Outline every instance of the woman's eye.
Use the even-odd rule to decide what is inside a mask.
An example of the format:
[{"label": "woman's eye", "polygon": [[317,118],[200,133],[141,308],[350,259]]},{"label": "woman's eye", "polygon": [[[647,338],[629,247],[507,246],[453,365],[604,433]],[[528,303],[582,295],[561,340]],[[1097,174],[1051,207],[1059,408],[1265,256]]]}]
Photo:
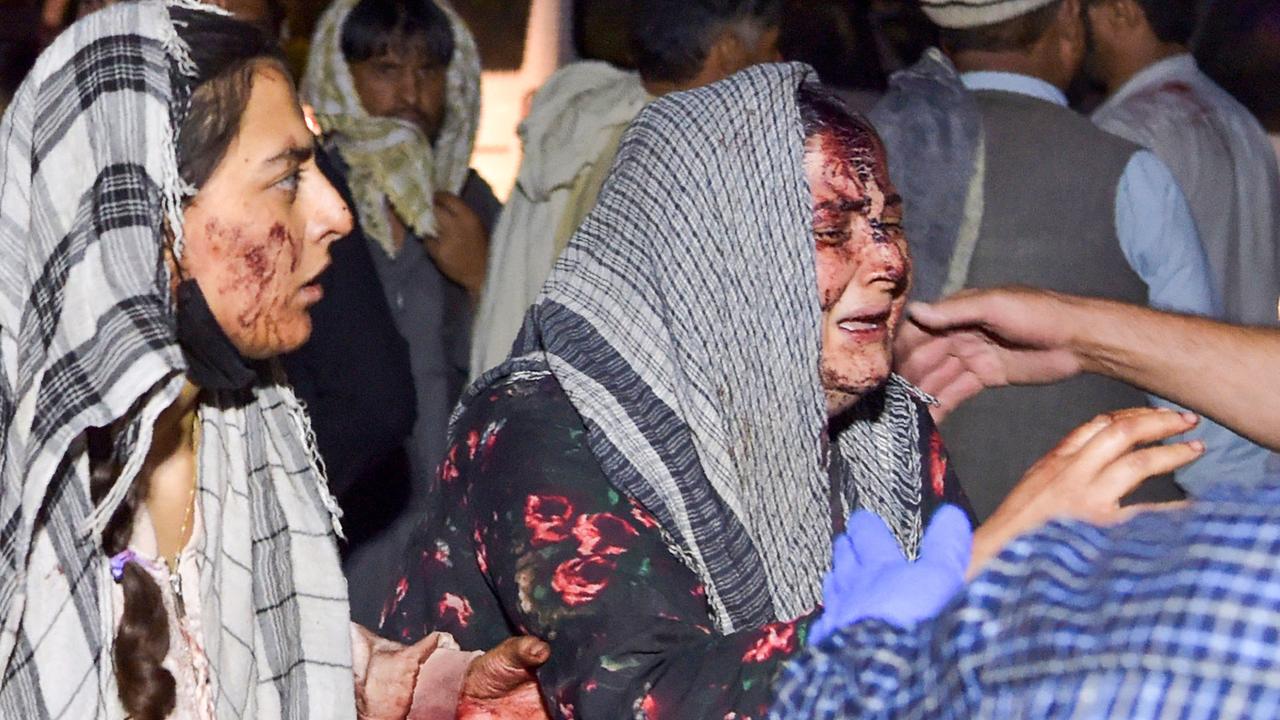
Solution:
[{"label": "woman's eye", "polygon": [[815,237],[822,243],[835,245],[840,243],[847,239],[849,233],[845,230],[836,229],[832,230],[820,229],[815,231]]},{"label": "woman's eye", "polygon": [[276,186],[285,191],[291,195],[296,194],[299,184],[301,171],[296,169],[277,181]]}]

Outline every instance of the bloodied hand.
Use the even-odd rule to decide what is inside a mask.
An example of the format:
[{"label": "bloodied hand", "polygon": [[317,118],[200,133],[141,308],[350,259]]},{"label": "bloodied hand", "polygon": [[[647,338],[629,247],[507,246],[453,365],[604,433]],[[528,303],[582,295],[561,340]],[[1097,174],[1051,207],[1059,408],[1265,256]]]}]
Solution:
[{"label": "bloodied hand", "polygon": [[892,338],[903,313],[909,282],[910,259],[901,225],[902,202],[889,179],[883,146],[871,127],[856,117],[849,122],[830,125],[811,135],[805,143],[804,166],[813,201],[813,222],[818,290],[822,311],[822,351],[821,376],[830,417],[851,408],[862,395],[887,381],[892,361]]},{"label": "bloodied hand", "polygon": [[184,212],[185,245],[180,262],[181,275],[196,280],[221,328],[241,353],[250,358],[265,358],[297,348],[310,336],[309,308],[323,296],[316,279],[329,263],[329,244],[351,231],[351,217],[343,201],[316,166],[313,154],[313,136],[308,130],[291,81],[273,64],[264,61],[255,68],[251,90],[238,132],[218,165]]}]

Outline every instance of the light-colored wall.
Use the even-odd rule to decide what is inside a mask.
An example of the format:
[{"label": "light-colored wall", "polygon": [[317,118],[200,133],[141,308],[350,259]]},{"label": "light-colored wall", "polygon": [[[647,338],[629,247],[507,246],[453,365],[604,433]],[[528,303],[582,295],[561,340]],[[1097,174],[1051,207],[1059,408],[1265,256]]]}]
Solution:
[{"label": "light-colored wall", "polygon": [[519,71],[485,71],[482,78],[482,108],[477,143],[472,165],[490,184],[499,198],[505,201],[514,183],[521,159],[521,150],[516,128],[527,112],[529,100],[533,94],[555,70],[573,59],[572,38],[572,0],[532,0],[522,65]]}]

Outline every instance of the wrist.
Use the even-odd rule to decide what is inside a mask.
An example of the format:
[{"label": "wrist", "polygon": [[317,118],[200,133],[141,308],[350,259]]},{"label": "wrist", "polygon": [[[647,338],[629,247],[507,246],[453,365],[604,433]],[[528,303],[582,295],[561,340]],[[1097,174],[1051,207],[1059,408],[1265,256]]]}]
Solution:
[{"label": "wrist", "polygon": [[1115,302],[1092,298],[1072,298],[1071,303],[1073,308],[1067,328],[1069,351],[1084,372],[1117,378],[1121,373],[1121,368],[1127,364],[1122,356],[1126,344],[1123,339],[1127,323],[1132,321],[1131,317],[1126,321],[1125,310],[1139,310]]}]

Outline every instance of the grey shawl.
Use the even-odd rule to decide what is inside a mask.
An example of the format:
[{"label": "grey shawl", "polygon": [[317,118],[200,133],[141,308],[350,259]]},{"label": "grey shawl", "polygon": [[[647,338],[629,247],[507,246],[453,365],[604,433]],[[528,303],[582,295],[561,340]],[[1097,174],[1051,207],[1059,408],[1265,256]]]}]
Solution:
[{"label": "grey shawl", "polygon": [[957,70],[939,50],[931,47],[914,66],[891,75],[889,90],[868,116],[885,143],[891,178],[904,200],[904,228],[911,243],[913,263],[913,297],[922,300],[938,300],[952,272],[953,259],[966,219],[966,202],[973,203],[969,193],[981,147],[982,123],[976,103],[961,81]]},{"label": "grey shawl", "polygon": [[[0,718],[122,718],[111,659],[115,612],[108,559],[101,550],[100,533],[142,467],[158,413],[172,402],[184,383],[184,360],[176,342],[168,274],[161,252],[166,221],[181,241],[181,186],[174,151],[175,126],[185,109],[185,83],[174,82],[192,68],[164,3],[146,0],[100,10],[70,27],[43,53],[0,125],[0,520]],[[264,377],[254,389],[235,396],[223,393],[200,406],[199,501],[205,531],[199,593],[204,637],[215,685],[217,714],[224,718],[346,718],[355,715],[346,594],[334,543],[334,508],[313,455],[308,423],[291,391],[276,377]],[[95,506],[90,498],[85,429],[116,426],[116,452],[124,470],[107,498]]]},{"label": "grey shawl", "polygon": [[920,496],[917,406],[905,384],[895,379],[838,438],[840,462],[830,463],[824,398],[819,379],[821,342],[810,193],[802,170],[803,134],[795,98],[797,87],[815,77],[805,65],[758,66],[711,86],[667,96],[642,110],[625,136],[595,209],[570,242],[526,320],[511,360],[479,379],[462,405],[505,377],[549,368],[586,422],[589,446],[610,482],[656,513],[675,553],[704,581],[719,630],[727,632],[803,615],[820,601],[822,573],[829,567],[833,517],[860,503],[883,514],[910,551],[919,540]]}]

